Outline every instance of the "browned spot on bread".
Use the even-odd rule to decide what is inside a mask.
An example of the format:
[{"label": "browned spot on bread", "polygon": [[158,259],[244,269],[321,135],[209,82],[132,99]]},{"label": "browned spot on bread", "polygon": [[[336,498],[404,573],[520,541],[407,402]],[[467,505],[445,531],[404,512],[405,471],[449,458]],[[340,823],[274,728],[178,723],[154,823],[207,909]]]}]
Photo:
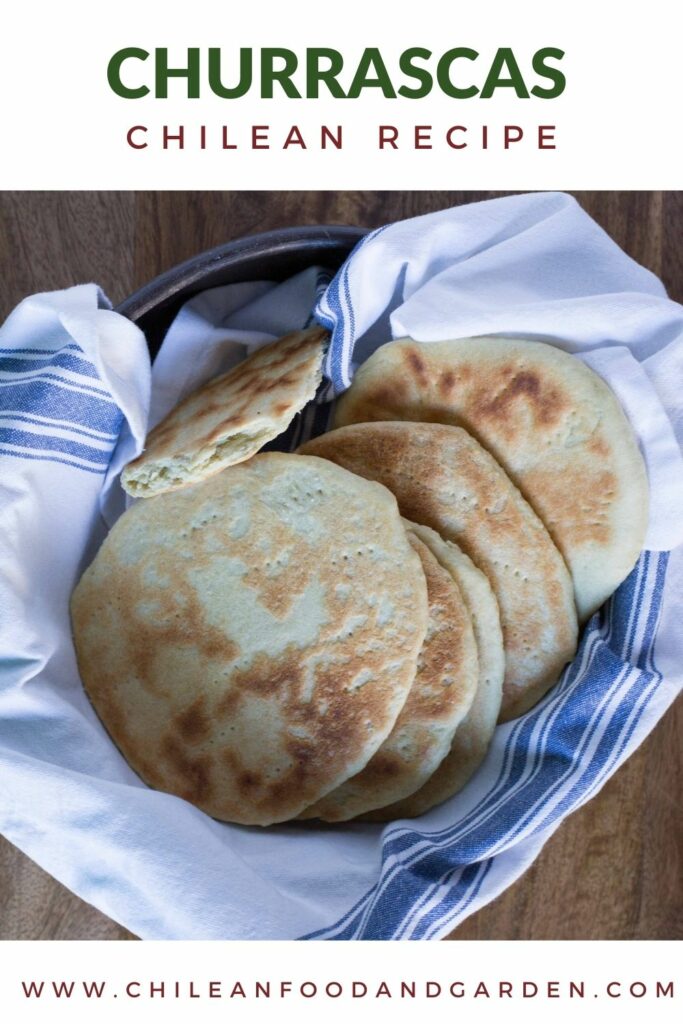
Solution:
[{"label": "browned spot on bread", "polygon": [[291,766],[289,770],[281,775],[278,780],[271,784],[271,792],[275,799],[287,801],[292,800],[292,795],[303,787],[304,791],[311,786],[311,777],[315,775],[315,761],[318,753],[313,746],[304,744],[296,739],[289,739],[286,743],[286,748],[291,757]]},{"label": "browned spot on bread", "polygon": [[212,790],[211,777],[211,759],[206,756],[189,756],[185,747],[173,733],[164,737],[161,742],[161,753],[171,770],[176,786],[178,795],[193,802],[202,803],[210,798]]},{"label": "browned spot on bread", "polygon": [[333,764],[351,751],[362,749],[368,735],[367,723],[376,717],[376,706],[380,698],[368,688],[362,687],[353,693],[350,688],[353,679],[363,667],[363,657],[354,658],[332,670],[321,670],[316,675],[316,701],[302,700],[300,671],[292,670],[296,663],[296,655],[293,651],[282,660],[275,671],[266,666],[266,659],[259,655],[238,685],[249,686],[248,681],[263,672],[269,698],[278,700],[282,714],[292,729],[309,731],[313,739],[306,740],[291,732],[284,737],[284,747],[290,758],[289,768],[270,781],[262,800],[287,804],[303,793],[314,793],[329,764]]},{"label": "browned spot on bread", "polygon": [[242,701],[242,693],[237,689],[229,688],[222,694],[215,707],[215,713],[217,717],[230,719],[234,717]]},{"label": "browned spot on bread", "polygon": [[594,434],[587,443],[588,450],[593,454],[601,458],[606,459],[611,455],[611,447],[604,437],[598,434]]},{"label": "browned spot on bread", "polygon": [[517,371],[512,367],[502,367],[500,373],[500,377],[504,383],[491,398],[487,390],[481,389],[480,394],[479,412],[483,417],[504,419],[509,416],[516,403],[521,402],[531,413],[536,423],[540,425],[548,425],[557,421],[564,410],[565,404],[558,390],[544,383],[537,374],[531,371]]},{"label": "browned spot on bread", "polygon": [[612,472],[593,468],[592,472],[586,467],[581,479],[576,481],[576,487],[567,488],[566,474],[560,471],[554,473],[546,469],[526,473],[527,487],[534,493],[539,486],[543,486],[543,502],[544,516],[549,531],[553,536],[560,535],[566,545],[604,545],[610,541],[613,529],[610,513],[611,506],[616,496],[618,481]]},{"label": "browned spot on bread", "polygon": [[251,795],[254,789],[261,788],[264,780],[259,773],[252,771],[244,771],[238,775],[236,780],[238,789],[247,796]]},{"label": "browned spot on bread", "polygon": [[299,771],[304,772],[308,770],[314,761],[316,756],[316,747],[310,743],[305,743],[297,738],[287,738],[285,744],[287,751],[291,756],[293,761],[297,766]]},{"label": "browned spot on bread", "polygon": [[220,427],[211,432],[213,437],[224,430],[222,429],[232,426],[242,424],[245,420],[245,416],[242,414],[232,414],[234,415],[222,417]]},{"label": "browned spot on bread", "polygon": [[292,651],[291,655],[276,662],[264,656],[257,657],[249,668],[242,671],[233,673],[231,683],[238,691],[243,690],[265,697],[283,697],[295,688],[299,686],[302,675],[301,661],[298,652]]},{"label": "browned spot on bread", "polygon": [[449,396],[456,382],[455,374],[451,371],[445,371],[438,377],[438,386],[439,390],[444,397]]},{"label": "browned spot on bread", "polygon": [[166,646],[197,651],[207,657],[219,657],[227,663],[236,656],[237,646],[224,632],[207,621],[195,588],[181,578],[176,578],[174,588],[156,588],[151,599],[156,612],[154,616],[143,616],[140,610],[145,603],[135,600],[135,586],[123,591],[116,602],[118,614],[125,625],[129,655],[136,666],[142,688],[158,694],[164,693],[155,669],[155,661]]},{"label": "browned spot on bread", "polygon": [[428,378],[426,366],[425,362],[419,353],[413,347],[406,352],[406,362],[409,369],[421,384],[425,384]]},{"label": "browned spot on bread", "polygon": [[290,384],[294,382],[294,378],[290,372],[279,377],[277,381],[273,381],[270,388],[275,388],[279,384]]},{"label": "browned spot on bread", "polygon": [[372,418],[371,410],[373,406],[377,406],[382,407],[391,405],[395,397],[395,393],[393,389],[384,386],[375,388],[368,404],[368,410],[366,413],[368,419]]},{"label": "browned spot on bread", "polygon": [[382,779],[393,778],[401,773],[404,766],[402,760],[395,755],[379,750],[366,769],[373,774],[373,779]]},{"label": "browned spot on bread", "polygon": [[200,409],[195,414],[198,419],[202,419],[215,414],[218,410],[217,404],[213,403],[207,403]]},{"label": "browned spot on bread", "polygon": [[243,583],[256,591],[259,603],[275,617],[281,619],[289,613],[296,598],[299,586],[304,586],[309,570],[305,560],[306,545],[302,542],[295,546],[290,555],[290,564],[287,569],[287,586],[283,587],[281,573],[271,566],[265,567],[271,571],[255,570],[243,579]]},{"label": "browned spot on bread", "polygon": [[[153,442],[154,444],[165,442],[166,438],[170,436],[173,432],[172,428],[168,426],[164,421],[150,432],[146,440],[145,445],[146,450]],[[142,456],[139,457],[141,460]]]},{"label": "browned spot on bread", "polygon": [[184,711],[175,717],[174,722],[182,739],[192,743],[205,739],[211,731],[211,721],[206,712],[206,697],[202,694]]},{"label": "browned spot on bread", "polygon": [[245,767],[234,746],[226,746],[220,753],[220,759],[224,765],[228,768],[232,776],[237,777],[241,774],[246,771]]}]

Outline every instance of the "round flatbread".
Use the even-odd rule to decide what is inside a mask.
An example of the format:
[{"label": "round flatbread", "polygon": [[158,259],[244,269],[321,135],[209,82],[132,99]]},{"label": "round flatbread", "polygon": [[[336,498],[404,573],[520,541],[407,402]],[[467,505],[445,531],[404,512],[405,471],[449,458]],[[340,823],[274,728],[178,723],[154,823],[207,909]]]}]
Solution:
[{"label": "round flatbread", "polygon": [[373,808],[401,799],[422,786],[449,751],[454,733],[471,707],[478,680],[477,649],[470,617],[460,592],[451,574],[441,566],[429,549],[417,536],[410,524],[406,524],[409,541],[420,558],[426,579],[429,609],[427,631],[418,660],[416,676],[405,703],[390,734],[362,771],[348,780],[304,812],[300,817],[336,821],[347,820]]},{"label": "round flatbread", "polygon": [[218,819],[263,825],[291,818],[364,767],[392,729],[412,685],[427,624],[426,583],[419,558],[408,542],[393,496],[386,490],[321,459],[275,453],[260,455],[205,482],[135,505],[119,519],[71,598],[73,631],[80,672],[87,692],[104,725],[132,767],[150,785],[185,798]]},{"label": "round flatbread", "polygon": [[632,569],[643,546],[648,519],[648,483],[644,463],[633,431],[619,403],[606,383],[579,359],[548,343],[518,339],[482,337],[423,344],[406,339],[383,345],[358,369],[351,387],[337,404],[336,426],[371,420],[412,420],[447,423],[464,427],[491,452],[539,515],[565,559],[572,575],[579,617],[582,622],[608,598]]},{"label": "round flatbread", "polygon": [[473,703],[467,715],[456,731],[448,754],[421,788],[405,799],[364,815],[361,820],[379,822],[419,816],[459,792],[473,775],[487,754],[495,729],[500,709],[505,665],[503,638],[497,602],[486,577],[456,545],[446,541],[430,528],[414,525],[415,532],[438,559],[441,565],[452,573],[459,587],[471,617],[477,646],[479,670],[478,684]]},{"label": "round flatbread", "polygon": [[499,605],[505,645],[506,667],[501,717],[505,721],[531,708],[557,680],[563,667],[575,654],[578,628],[571,581],[566,565],[538,517],[490,454],[465,431],[457,427],[423,423],[381,422],[352,425],[325,434],[302,446],[302,453],[326,457],[358,474],[383,483],[395,494],[402,514],[410,520],[432,527],[445,538],[456,542],[489,579]]},{"label": "round flatbread", "polygon": [[195,483],[221,471],[230,465],[245,461],[285,430],[296,414],[315,394],[322,377],[322,361],[328,338],[327,332],[317,326],[310,329],[291,333],[259,349],[227,373],[212,380],[185,399],[149,433],[144,452],[124,469],[121,478],[122,487],[133,497],[148,497]]}]

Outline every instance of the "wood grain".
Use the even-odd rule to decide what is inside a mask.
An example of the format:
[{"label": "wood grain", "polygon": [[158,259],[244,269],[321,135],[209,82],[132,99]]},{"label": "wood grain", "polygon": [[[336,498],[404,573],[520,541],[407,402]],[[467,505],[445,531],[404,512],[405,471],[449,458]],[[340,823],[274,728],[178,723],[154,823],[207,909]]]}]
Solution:
[{"label": "wood grain", "polygon": [[[346,223],[372,226],[506,193],[446,192],[386,192],[94,193],[0,193],[0,315],[3,319],[24,295],[95,279],[115,303],[156,274],[204,249],[246,234],[294,224]],[[592,801],[568,819],[553,836],[529,871],[499,898],[463,923],[449,939],[662,939],[683,937],[683,760],[680,736],[683,729],[683,704],[679,700],[635,754]],[[129,939],[131,934],[70,893],[5,840],[0,838],[0,939]],[[683,193],[634,193],[588,192],[575,194],[584,207],[630,255],[662,278],[672,298],[683,299]]]}]

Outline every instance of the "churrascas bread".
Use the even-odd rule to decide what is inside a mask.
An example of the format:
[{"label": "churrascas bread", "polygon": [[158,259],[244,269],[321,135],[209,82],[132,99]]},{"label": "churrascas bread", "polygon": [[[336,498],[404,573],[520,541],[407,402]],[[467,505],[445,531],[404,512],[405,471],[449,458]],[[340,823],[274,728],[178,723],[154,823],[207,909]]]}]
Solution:
[{"label": "churrascas bread", "polygon": [[468,430],[499,462],[544,523],[571,571],[580,621],[584,620],[610,596],[631,570],[643,546],[648,518],[648,485],[645,467],[632,429],[616,397],[604,381],[579,359],[548,343],[507,338],[483,337],[423,344],[406,339],[381,346],[358,370],[351,386],[337,405],[336,426],[371,420],[413,420],[455,424]]},{"label": "churrascas bread", "polygon": [[485,576],[459,548],[427,527],[414,525],[413,530],[438,559],[441,565],[452,573],[459,587],[471,617],[477,646],[479,671],[477,688],[470,710],[455,732],[449,752],[423,786],[405,799],[368,813],[361,818],[366,821],[382,822],[419,816],[459,792],[467,783],[486,756],[494,733],[500,709],[505,665],[503,639],[497,601]]},{"label": "churrascas bread", "polygon": [[392,731],[362,771],[349,779],[300,815],[307,818],[317,817],[327,821],[342,821],[410,794],[424,783],[448,753],[455,730],[468,712],[473,701],[478,679],[477,649],[470,616],[453,576],[441,566],[429,549],[406,523],[408,539],[420,558],[426,579],[429,609],[427,631],[419,657],[415,679]]},{"label": "churrascas bread", "polygon": [[463,429],[429,423],[379,422],[355,424],[331,431],[301,446],[301,453],[325,457],[354,472],[384,484],[395,494],[403,517],[430,527],[462,548],[489,579],[499,605],[505,647],[506,663],[501,720],[513,719],[533,706],[557,680],[563,667],[575,654],[578,628],[571,581],[566,565],[544,526],[492,456]]},{"label": "churrascas bread", "polygon": [[149,433],[144,452],[124,469],[121,479],[123,488],[133,497],[147,497],[198,482],[234,464],[247,460],[271,440],[283,432],[297,413],[315,394],[322,377],[322,361],[329,334],[320,327],[291,333],[258,350],[227,373],[212,380],[185,399]]},{"label": "churrascas bread", "polygon": [[393,497],[386,489],[318,458],[265,453],[196,485],[134,504],[118,521],[72,595],[72,623],[79,668],[87,692],[105,727],[134,770],[151,786],[184,798],[218,819],[261,826],[291,818],[363,768],[390,733],[412,685],[427,625],[427,592],[420,560],[408,541]]}]

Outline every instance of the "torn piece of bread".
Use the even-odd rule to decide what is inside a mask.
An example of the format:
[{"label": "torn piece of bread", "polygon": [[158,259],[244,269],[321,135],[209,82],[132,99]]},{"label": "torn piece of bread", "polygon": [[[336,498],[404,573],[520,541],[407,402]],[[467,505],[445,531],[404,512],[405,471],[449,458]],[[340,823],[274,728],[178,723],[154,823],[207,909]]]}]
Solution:
[{"label": "torn piece of bread", "polygon": [[210,381],[184,400],[150,432],[144,452],[124,469],[121,480],[123,488],[133,497],[148,497],[198,482],[232,465],[246,460],[285,430],[296,414],[314,397],[322,376],[322,362],[329,336],[323,328],[316,326],[308,329],[291,333],[258,350],[227,373]]}]

